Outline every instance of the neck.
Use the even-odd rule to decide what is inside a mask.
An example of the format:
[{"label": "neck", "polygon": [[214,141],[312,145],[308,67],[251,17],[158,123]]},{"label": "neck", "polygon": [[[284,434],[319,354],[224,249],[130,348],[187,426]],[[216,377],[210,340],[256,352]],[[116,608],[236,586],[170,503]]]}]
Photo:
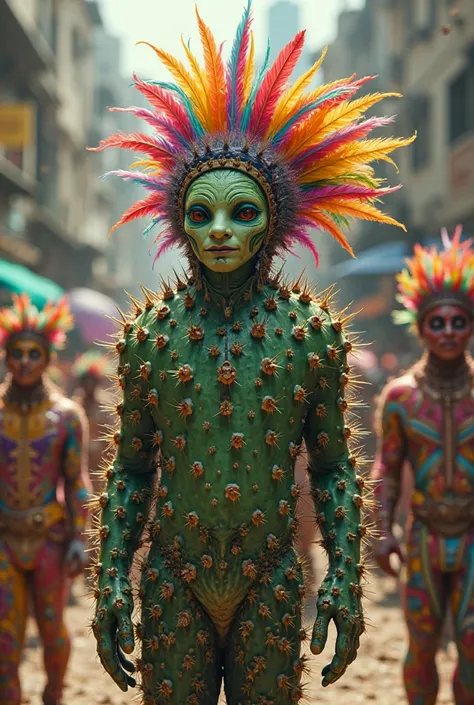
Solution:
[{"label": "neck", "polygon": [[6,396],[11,402],[27,407],[29,407],[43,400],[47,396],[48,392],[47,386],[45,383],[45,379],[42,377],[36,384],[29,386],[20,385],[12,378],[7,381]]},{"label": "neck", "polygon": [[212,271],[203,265],[202,270],[205,279],[213,291],[217,294],[227,299],[238,293],[241,288],[249,281],[256,271],[256,258],[253,258],[239,268],[229,272],[216,272]]},{"label": "neck", "polygon": [[465,352],[457,358],[452,360],[443,360],[431,352],[427,352],[424,357],[425,365],[426,370],[434,374],[440,373],[446,376],[454,376],[468,369],[468,356]]}]

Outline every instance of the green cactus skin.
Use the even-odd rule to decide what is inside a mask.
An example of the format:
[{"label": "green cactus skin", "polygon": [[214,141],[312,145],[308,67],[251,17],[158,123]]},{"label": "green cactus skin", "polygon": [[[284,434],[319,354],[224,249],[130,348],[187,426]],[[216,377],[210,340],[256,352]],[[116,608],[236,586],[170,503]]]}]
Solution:
[{"label": "green cactus skin", "polygon": [[[299,489],[294,483],[294,465],[304,437],[307,446],[317,519],[329,557],[329,571],[319,591],[318,605],[341,623],[348,619],[362,624],[360,543],[365,530],[361,523],[362,479],[355,474],[356,457],[348,449],[347,403],[343,397],[351,375],[345,358],[352,345],[344,336],[341,321],[330,316],[327,296],[319,300],[305,287],[287,285],[275,277],[260,291],[247,291],[235,311],[218,305],[206,289],[178,281],[176,290],[166,286],[159,297],[147,292],[144,304],[135,303],[135,311],[116,347],[120,354],[118,376],[123,395],[120,430],[115,436],[118,452],[108,472],[107,488],[100,500],[101,508],[96,622],[131,614],[132,599],[128,574],[133,554],[148,518],[153,545],[143,568],[141,589],[142,617],[137,633],[144,640],[137,668],[141,673],[145,704],[216,705],[223,668],[228,705],[277,705],[298,702],[304,696],[300,681],[306,662],[300,655],[302,601],[304,594],[302,568],[292,546],[296,527],[295,507]],[[156,516],[148,517],[150,492],[158,453],[160,472]]]}]

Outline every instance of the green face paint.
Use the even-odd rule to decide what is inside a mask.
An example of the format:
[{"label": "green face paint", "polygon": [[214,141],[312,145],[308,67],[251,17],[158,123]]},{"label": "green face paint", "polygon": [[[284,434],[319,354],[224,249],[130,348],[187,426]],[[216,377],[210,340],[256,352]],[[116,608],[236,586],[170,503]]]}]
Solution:
[{"label": "green face paint", "polygon": [[240,172],[229,169],[211,171],[196,178],[188,189],[185,199],[185,223],[184,227],[196,256],[206,267],[215,272],[231,272],[248,262],[259,250],[267,233],[269,217],[266,197],[260,186],[250,177]]}]

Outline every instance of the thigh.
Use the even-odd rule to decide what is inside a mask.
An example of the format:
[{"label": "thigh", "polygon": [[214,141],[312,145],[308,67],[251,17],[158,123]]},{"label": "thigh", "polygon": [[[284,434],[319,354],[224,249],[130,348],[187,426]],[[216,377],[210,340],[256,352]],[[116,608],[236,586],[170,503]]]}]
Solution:
[{"label": "thigh", "polygon": [[298,702],[302,696],[300,680],[304,667],[304,659],[300,658],[301,620],[301,602],[304,590],[301,566],[293,550],[283,556],[280,565],[267,575],[263,574],[239,609],[229,635],[225,661],[225,688],[228,705],[244,705],[256,703],[280,705]]},{"label": "thigh", "polygon": [[461,661],[470,662],[471,678],[474,683],[474,670],[472,666],[474,659],[474,535],[466,537],[466,543],[461,568],[452,575],[451,590],[451,607],[454,620],[456,641]]},{"label": "thigh", "polygon": [[15,654],[19,662],[19,654],[24,640],[27,612],[27,587],[26,574],[15,566],[5,545],[0,540],[0,660],[7,660]]},{"label": "thigh", "polygon": [[402,588],[403,602],[406,620],[411,640],[416,642],[431,650],[436,651],[446,612],[448,590],[446,577],[439,569],[438,550],[437,539],[427,532],[426,527],[415,527],[410,533],[407,544],[407,560],[406,573]]},{"label": "thigh", "polygon": [[141,671],[145,702],[165,702],[169,705],[217,705],[221,685],[222,667],[220,655],[217,645],[217,634],[211,621],[187,585],[168,568],[156,548],[152,548],[143,565],[141,583],[142,607],[141,625],[139,630],[142,640],[142,656],[136,669]]},{"label": "thigh", "polygon": [[32,573],[32,595],[34,610],[40,634],[43,640],[56,639],[63,629],[63,613],[67,598],[70,581],[66,577],[64,566],[64,548],[63,544],[47,541],[38,554],[35,569]]}]

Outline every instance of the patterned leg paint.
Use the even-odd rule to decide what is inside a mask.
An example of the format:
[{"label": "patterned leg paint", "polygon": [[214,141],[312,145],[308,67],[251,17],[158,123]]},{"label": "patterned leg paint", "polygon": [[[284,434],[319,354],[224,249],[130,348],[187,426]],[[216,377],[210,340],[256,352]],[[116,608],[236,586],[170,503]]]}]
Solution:
[{"label": "patterned leg paint", "polygon": [[438,691],[438,675],[435,660],[443,624],[443,616],[445,612],[446,592],[442,573],[433,567],[432,555],[434,552],[433,537],[429,535],[424,527],[415,526],[411,529],[407,546],[407,574],[403,592],[403,600],[405,615],[409,636],[409,646],[404,665],[403,674],[408,703],[412,705],[435,705]]},{"label": "patterned leg paint", "polygon": [[217,644],[218,638],[214,626],[186,584],[165,567],[163,558],[152,547],[149,560],[144,567],[142,581],[142,618],[143,626],[138,628],[139,637],[143,631],[142,659],[137,663],[137,670],[141,671],[145,705],[217,705],[222,679],[222,664]]},{"label": "patterned leg paint", "polygon": [[0,704],[5,705],[21,705],[21,695],[18,671],[25,631],[27,611],[27,586],[24,572],[15,567],[8,551],[2,542],[0,542],[0,677]]},{"label": "patterned leg paint", "polygon": [[458,664],[454,672],[453,681],[453,691],[456,705],[472,705],[474,701],[474,535],[467,538],[462,568],[453,575],[451,599],[452,607],[455,623],[456,643],[458,651]]},{"label": "patterned leg paint", "polygon": [[70,652],[70,638],[63,619],[63,612],[68,592],[69,582],[65,576],[63,567],[64,561],[64,549],[62,545],[48,541],[40,551],[32,582],[34,609],[40,636],[44,651],[44,663],[47,676],[47,684],[43,697],[46,705],[56,705],[61,699],[66,671]]},{"label": "patterned leg paint", "polygon": [[226,655],[225,688],[228,705],[288,705],[299,702],[303,696],[300,680],[305,669],[304,658],[300,658],[301,620],[301,603],[303,588],[303,575],[294,551],[289,551],[283,559],[281,566],[275,569],[268,583],[261,583],[258,587],[252,588],[247,598],[239,609],[228,637],[228,651]]}]

